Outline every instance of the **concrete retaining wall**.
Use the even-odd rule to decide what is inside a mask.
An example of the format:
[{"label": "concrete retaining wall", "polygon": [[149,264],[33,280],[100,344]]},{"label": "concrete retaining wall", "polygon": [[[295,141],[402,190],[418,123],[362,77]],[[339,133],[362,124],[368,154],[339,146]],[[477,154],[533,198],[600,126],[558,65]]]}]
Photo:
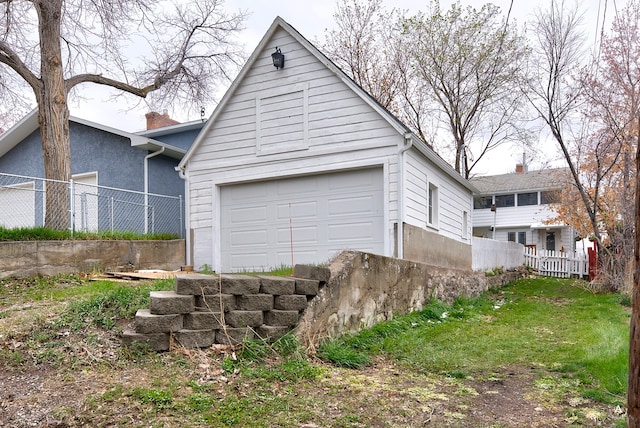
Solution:
[{"label": "concrete retaining wall", "polygon": [[343,252],[329,264],[329,268],[331,275],[327,285],[320,289],[317,296],[311,301],[297,328],[297,334],[304,343],[316,343],[325,338],[332,338],[348,333],[352,333],[399,315],[422,309],[427,302],[432,298],[451,303],[458,296],[474,297],[493,287],[501,286],[522,277],[525,273],[524,269],[505,273],[501,275],[489,277],[482,272],[442,268],[420,263],[358,252]]},{"label": "concrete retaining wall", "polygon": [[63,274],[84,272],[118,270],[151,269],[176,270],[186,264],[185,240],[150,241],[132,240],[108,240],[102,241],[66,240],[64,241],[28,241],[0,242],[0,278]]}]

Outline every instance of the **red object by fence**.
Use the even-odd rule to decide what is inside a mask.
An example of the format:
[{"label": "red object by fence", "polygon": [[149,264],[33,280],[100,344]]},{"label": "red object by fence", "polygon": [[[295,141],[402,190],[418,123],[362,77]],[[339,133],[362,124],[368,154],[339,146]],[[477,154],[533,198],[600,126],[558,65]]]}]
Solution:
[{"label": "red object by fence", "polygon": [[593,247],[587,247],[588,252],[589,266],[589,281],[593,281],[597,275],[597,250],[596,252],[597,245],[597,241],[590,241],[593,243]]}]

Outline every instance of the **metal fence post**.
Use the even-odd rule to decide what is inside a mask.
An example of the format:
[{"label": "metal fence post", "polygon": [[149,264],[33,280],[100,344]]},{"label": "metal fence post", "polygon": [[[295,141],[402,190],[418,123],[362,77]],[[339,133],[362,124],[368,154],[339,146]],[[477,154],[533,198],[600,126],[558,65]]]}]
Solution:
[{"label": "metal fence post", "polygon": [[73,236],[74,232],[75,215],[74,204],[74,183],[73,179],[70,179],[69,184],[69,227],[70,235]]},{"label": "metal fence post", "polygon": [[182,195],[179,195],[179,231],[180,229],[179,235],[181,239],[185,238],[183,233],[186,226],[183,224],[184,220],[183,215],[183,200]]},{"label": "metal fence post", "polygon": [[111,231],[113,234],[114,230],[114,197],[111,197],[110,200],[111,204],[110,205],[110,215]]}]

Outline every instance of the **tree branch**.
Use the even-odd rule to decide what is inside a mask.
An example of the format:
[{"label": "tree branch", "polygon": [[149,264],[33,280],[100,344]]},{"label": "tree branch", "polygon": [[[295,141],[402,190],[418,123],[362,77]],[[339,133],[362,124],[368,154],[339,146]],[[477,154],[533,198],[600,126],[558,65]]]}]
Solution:
[{"label": "tree branch", "polygon": [[84,83],[93,83],[112,87],[137,96],[144,98],[153,90],[158,88],[160,85],[155,82],[151,85],[146,86],[141,88],[136,86],[97,74],[90,74],[79,74],[67,79],[65,83],[67,92],[77,85]]},{"label": "tree branch", "polygon": [[[10,47],[7,43],[0,41],[0,63],[4,64],[12,69],[30,85],[34,92],[38,92],[40,90],[41,84],[40,80],[27,66]],[[9,0],[0,0],[0,2],[6,2]]]}]

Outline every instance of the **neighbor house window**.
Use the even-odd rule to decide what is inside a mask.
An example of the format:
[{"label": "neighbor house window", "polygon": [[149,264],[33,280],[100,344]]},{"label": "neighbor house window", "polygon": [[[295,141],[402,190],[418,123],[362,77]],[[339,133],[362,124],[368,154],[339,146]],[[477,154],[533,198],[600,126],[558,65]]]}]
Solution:
[{"label": "neighbor house window", "polygon": [[513,242],[517,242],[521,244],[526,245],[526,232],[508,232],[507,237],[508,237],[508,241]]},{"label": "neighbor house window", "polygon": [[491,208],[491,206],[493,202],[493,197],[491,196],[480,196],[474,198],[474,209],[486,209]]},{"label": "neighbor house window", "polygon": [[526,232],[518,232],[518,240],[517,242],[521,244],[526,245]]},{"label": "neighbor house window", "polygon": [[536,192],[530,192],[528,193],[521,193],[517,194],[517,200],[518,206],[537,205],[538,203],[538,193]]},{"label": "neighbor house window", "polygon": [[496,207],[514,207],[515,205],[515,195],[513,194],[506,194],[504,195],[498,195],[495,197],[495,201]]},{"label": "neighbor house window", "polygon": [[428,202],[427,223],[432,226],[437,227],[438,205],[438,188],[433,183],[429,183],[428,188]]}]

